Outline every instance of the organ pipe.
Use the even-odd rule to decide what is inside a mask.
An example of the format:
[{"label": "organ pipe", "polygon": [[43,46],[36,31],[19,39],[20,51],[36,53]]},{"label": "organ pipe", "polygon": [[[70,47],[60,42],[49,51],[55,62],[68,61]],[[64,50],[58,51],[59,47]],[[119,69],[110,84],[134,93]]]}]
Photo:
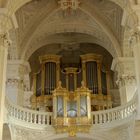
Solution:
[{"label": "organ pipe", "polygon": [[[40,57],[41,69],[39,73],[35,74],[34,74],[33,78],[34,96],[33,101],[42,102],[43,100],[43,103],[37,104],[37,108],[40,104],[45,104],[45,106],[52,108],[53,108],[51,103],[56,101],[56,97],[52,102],[52,94],[55,89],[57,89],[59,81],[63,82],[62,83],[62,87],[67,89],[70,92],[74,94],[77,89],[81,87],[81,84],[82,80],[85,84],[85,87],[89,89],[91,92],[91,103],[95,109],[99,109],[106,108],[107,104],[101,105],[95,104],[94,100],[97,100],[96,102],[98,103],[98,98],[99,100],[103,100],[105,99],[110,101],[110,97],[109,88],[110,90],[109,81],[109,71],[105,71],[103,74],[102,67],[102,56],[97,54],[86,54],[80,56],[81,60],[79,66],[81,66],[80,68],[72,67],[62,67],[65,69],[61,69],[60,65],[64,65],[63,64],[60,59],[62,57],[58,55],[48,55],[42,56]],[[111,108],[111,102],[107,103]],[[81,97],[76,97],[80,99],[81,101]],[[63,104],[67,104],[64,101]],[[65,106],[64,110],[67,110]],[[35,95],[36,97],[38,99],[35,99]],[[107,98],[103,96],[108,96]],[[78,103],[80,104],[80,100]]]},{"label": "organ pipe", "polygon": [[101,79],[101,63],[99,62],[97,62],[97,69],[98,83],[98,94],[102,95],[100,94],[102,94],[102,90]]}]

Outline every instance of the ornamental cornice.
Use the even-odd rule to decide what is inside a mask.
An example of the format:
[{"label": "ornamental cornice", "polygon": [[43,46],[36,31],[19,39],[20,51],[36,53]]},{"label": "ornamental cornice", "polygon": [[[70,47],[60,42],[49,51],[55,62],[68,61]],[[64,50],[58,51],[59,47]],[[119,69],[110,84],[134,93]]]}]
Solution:
[{"label": "ornamental cornice", "polygon": [[131,85],[129,86],[136,85],[136,77],[133,75],[121,75],[123,76],[119,76],[117,82],[116,80],[116,84],[120,87],[123,86],[127,86]]},{"label": "ornamental cornice", "polygon": [[13,79],[7,79],[6,84],[9,85],[14,86],[18,86],[19,84],[23,84],[23,80],[17,79],[19,78],[15,78]]}]

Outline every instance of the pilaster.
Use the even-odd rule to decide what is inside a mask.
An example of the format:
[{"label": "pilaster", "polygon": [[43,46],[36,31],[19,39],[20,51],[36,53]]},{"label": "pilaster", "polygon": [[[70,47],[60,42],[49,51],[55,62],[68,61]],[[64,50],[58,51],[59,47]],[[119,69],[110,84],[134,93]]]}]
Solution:
[{"label": "pilaster", "polygon": [[[29,78],[30,68],[29,63],[24,61],[25,60],[10,60],[8,61],[7,70],[7,86],[6,91],[7,89],[6,93],[11,100],[16,104],[23,106],[25,106],[28,104],[24,102],[28,102],[28,98],[31,98],[26,95],[31,96],[30,91],[30,82]],[[25,97],[26,99],[24,99]]]},{"label": "pilaster", "polygon": [[2,139],[3,128],[4,116],[4,110],[5,94],[5,87],[6,77],[6,73],[7,61],[8,47],[10,46],[10,42],[9,38],[8,33],[0,33],[0,139]]},{"label": "pilaster", "polygon": [[140,29],[138,26],[137,31],[136,29],[132,35],[131,34],[130,42],[133,49],[134,55],[135,70],[136,76],[137,85],[138,99],[138,107],[137,118],[139,121],[140,117]]},{"label": "pilaster", "polygon": [[117,72],[117,78],[116,82],[119,88],[120,96],[121,100],[121,104],[125,104],[127,102],[131,100],[136,91],[136,78],[135,71],[134,58],[132,57],[118,57],[113,60],[112,66],[112,70],[116,72]]}]

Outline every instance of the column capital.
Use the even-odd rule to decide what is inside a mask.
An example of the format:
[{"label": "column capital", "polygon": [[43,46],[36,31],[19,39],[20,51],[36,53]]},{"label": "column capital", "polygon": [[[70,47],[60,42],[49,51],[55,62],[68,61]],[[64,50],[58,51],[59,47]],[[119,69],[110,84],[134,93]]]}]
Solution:
[{"label": "column capital", "polygon": [[130,74],[126,75],[125,74],[120,76],[119,76],[116,82],[116,83],[119,87],[126,86],[126,85],[128,86],[132,85],[130,86],[135,85],[136,85],[136,76],[132,75],[128,75]]},{"label": "column capital", "polygon": [[8,32],[4,33],[0,33],[0,46],[7,47],[9,47],[11,44],[11,40],[10,40]]},{"label": "column capital", "polygon": [[140,26],[137,26],[136,28],[131,31],[130,35],[130,39],[129,39],[131,47],[132,46],[133,46],[139,42],[140,42]]},{"label": "column capital", "polygon": [[133,57],[116,57],[118,58],[114,58],[111,69],[116,72],[117,72],[116,83],[119,87],[121,87],[125,85],[128,85],[135,84],[136,80],[135,72],[135,68],[134,61],[135,61]]},{"label": "column capital", "polygon": [[118,57],[114,58],[112,63],[111,70],[116,71],[120,73],[120,72],[123,73],[134,73],[134,66],[135,68],[134,63],[134,58],[132,57]]}]

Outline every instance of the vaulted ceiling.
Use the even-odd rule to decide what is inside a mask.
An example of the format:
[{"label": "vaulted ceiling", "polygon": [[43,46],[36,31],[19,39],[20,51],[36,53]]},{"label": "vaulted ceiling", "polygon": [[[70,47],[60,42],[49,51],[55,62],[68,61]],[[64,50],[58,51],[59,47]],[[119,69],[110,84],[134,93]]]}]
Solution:
[{"label": "vaulted ceiling", "polygon": [[[32,53],[41,47],[48,44],[52,44],[56,42],[61,44],[66,43],[68,36],[57,36],[57,34],[66,33],[80,33],[84,35],[78,39],[73,36],[68,38],[73,38],[73,40],[69,40],[69,42],[74,41],[78,41],[78,43],[83,42],[87,43],[88,40],[90,40],[89,42],[95,43],[100,45],[110,52],[113,57],[117,56],[121,56],[122,53],[121,46],[123,38],[124,29],[121,25],[123,13],[123,9],[116,4],[108,0],[80,0],[81,3],[79,8],[74,13],[65,15],[57,1],[59,0],[33,0],[22,7],[16,12],[16,16],[18,23],[19,28],[16,31],[18,41],[19,51],[19,55],[23,58],[29,59]],[[88,34],[89,38],[86,36]]]}]

